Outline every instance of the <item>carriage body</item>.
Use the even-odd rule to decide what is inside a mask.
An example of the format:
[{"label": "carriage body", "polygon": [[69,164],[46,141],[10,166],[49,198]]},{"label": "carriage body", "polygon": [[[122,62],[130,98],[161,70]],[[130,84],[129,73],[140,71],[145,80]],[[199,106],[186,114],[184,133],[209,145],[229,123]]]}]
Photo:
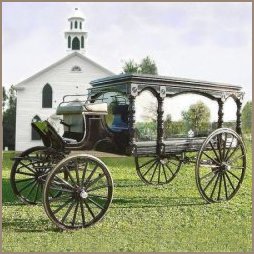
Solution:
[{"label": "carriage body", "polygon": [[[183,164],[194,163],[197,187],[202,197],[208,202],[218,202],[231,199],[237,192],[243,180],[246,167],[246,151],[241,135],[241,107],[244,94],[239,86],[195,80],[150,75],[122,74],[92,81],[87,95],[66,95],[58,107],[56,114],[63,116],[61,121],[64,129],[63,136],[59,135],[53,126],[47,121],[31,123],[41,137],[45,146],[28,150],[17,157],[11,173],[11,181],[14,192],[21,200],[27,203],[37,203],[37,191],[32,201],[27,196],[31,195],[32,190],[25,196],[21,193],[25,187],[18,188],[18,182],[26,181],[15,179],[18,174],[31,175],[31,173],[19,172],[18,164],[24,165],[23,160],[31,160],[31,153],[36,154],[33,172],[35,181],[44,185],[43,199],[45,211],[51,220],[59,227],[64,229],[86,227],[93,224],[103,217],[109,206],[112,199],[113,183],[105,164],[92,156],[82,155],[68,156],[73,151],[78,150],[86,153],[91,150],[95,150],[130,156],[134,156],[137,174],[144,183],[154,185],[161,185],[170,183],[175,177]],[[164,109],[163,105],[166,98],[173,98],[183,94],[195,94],[203,96],[218,103],[218,116],[216,130],[206,135],[187,135],[183,137],[175,137],[165,138],[164,131]],[[136,126],[136,109],[135,104],[137,97],[144,91],[150,91],[157,100],[156,138],[152,141],[141,141]],[[228,98],[232,98],[236,104],[236,119],[235,130],[223,128],[224,103]],[[52,199],[60,199],[65,191],[71,195],[70,200],[73,200],[66,213],[59,220],[52,210]],[[81,222],[76,223],[74,217],[68,224],[65,220],[75,204],[77,204],[74,213],[81,205]],[[90,193],[104,188],[106,194],[104,203],[100,200],[101,194],[90,194]],[[87,208],[91,218],[89,222],[85,222],[84,211],[85,206]],[[99,210],[96,216],[89,205],[95,205]],[[94,166],[86,180],[89,162]],[[42,153],[43,162],[41,167],[37,162]],[[91,187],[104,180],[98,187]],[[57,190],[53,197],[52,189]],[[49,166],[45,166],[44,161],[47,161]],[[30,165],[27,169],[31,171]]]}]

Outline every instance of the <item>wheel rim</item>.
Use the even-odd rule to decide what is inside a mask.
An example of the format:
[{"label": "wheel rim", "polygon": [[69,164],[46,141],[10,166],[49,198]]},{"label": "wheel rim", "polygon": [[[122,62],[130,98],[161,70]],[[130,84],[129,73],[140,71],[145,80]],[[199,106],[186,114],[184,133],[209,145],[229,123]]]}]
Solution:
[{"label": "wheel rim", "polygon": [[239,189],[244,177],[246,166],[246,154],[243,142],[240,136],[232,130],[228,129],[223,129],[211,134],[203,144],[198,156],[196,167],[196,180],[199,191],[203,198],[209,202],[219,202],[232,199]]},{"label": "wheel rim", "polygon": [[[52,221],[59,227],[63,229],[75,229],[90,226],[101,219],[105,214],[112,200],[113,192],[113,183],[109,172],[104,164],[98,159],[92,156],[84,155],[79,155],[70,157],[60,162],[50,174],[46,182],[44,192],[44,207],[47,214]],[[62,194],[52,198],[53,194],[57,191],[62,193]],[[65,174],[67,174],[67,179],[63,179]]]},{"label": "wheel rim", "polygon": [[44,147],[30,149],[21,154],[21,158],[16,161],[12,169],[11,176],[11,184],[15,195],[23,202],[30,204],[36,204],[41,201],[42,201],[43,185],[45,182],[48,174],[56,163],[57,158]]},{"label": "wheel rim", "polygon": [[166,184],[173,180],[178,172],[180,168],[182,163],[179,158],[175,157],[162,157],[156,156],[154,157],[142,157],[138,158],[138,157],[135,158],[136,166],[137,173],[141,180],[147,184],[157,185],[161,185]]}]

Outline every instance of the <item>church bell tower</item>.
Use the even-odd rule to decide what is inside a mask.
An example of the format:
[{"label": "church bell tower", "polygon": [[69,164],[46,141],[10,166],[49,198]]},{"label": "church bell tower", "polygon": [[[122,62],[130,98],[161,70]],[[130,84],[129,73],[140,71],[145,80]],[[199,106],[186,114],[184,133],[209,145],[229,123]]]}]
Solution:
[{"label": "church bell tower", "polygon": [[84,17],[81,11],[77,8],[75,8],[74,13],[68,18],[69,26],[68,30],[65,33],[66,44],[67,48],[67,52],[71,53],[75,51],[85,55],[86,51],[86,45],[87,33],[84,29]]}]

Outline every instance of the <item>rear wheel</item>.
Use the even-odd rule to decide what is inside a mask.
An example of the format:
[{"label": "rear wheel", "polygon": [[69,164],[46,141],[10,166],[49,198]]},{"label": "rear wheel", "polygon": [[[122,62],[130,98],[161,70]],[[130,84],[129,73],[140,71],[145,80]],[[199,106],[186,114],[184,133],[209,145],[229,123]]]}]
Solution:
[{"label": "rear wheel", "polygon": [[182,163],[181,159],[180,158],[176,156],[164,157],[156,156],[152,156],[154,157],[135,157],[136,170],[138,175],[143,182],[147,184],[156,185],[161,185],[166,184],[170,182],[174,179],[181,167]]},{"label": "rear wheel", "polygon": [[223,201],[232,199],[239,189],[243,180],[246,168],[246,153],[244,144],[241,137],[233,130],[225,128],[221,128],[210,134],[204,142],[198,154],[195,171],[196,173],[196,181],[198,189],[203,198],[210,203]]},{"label": "rear wheel", "polygon": [[[49,175],[45,184],[44,193],[44,207],[48,216],[56,226],[62,229],[76,229],[90,226],[99,221],[105,214],[108,209],[113,197],[113,182],[110,174],[104,163],[100,160],[90,155],[75,155],[67,158],[60,162]],[[60,192],[63,194],[52,198],[52,193]],[[69,176],[66,180],[65,175]]]},{"label": "rear wheel", "polygon": [[43,185],[49,172],[50,172],[56,163],[60,161],[65,156],[58,153],[53,149],[42,146],[33,147],[23,152],[19,156],[15,161],[11,170],[10,180],[12,189],[15,195],[23,202],[29,204],[36,204],[42,200],[42,195]]}]

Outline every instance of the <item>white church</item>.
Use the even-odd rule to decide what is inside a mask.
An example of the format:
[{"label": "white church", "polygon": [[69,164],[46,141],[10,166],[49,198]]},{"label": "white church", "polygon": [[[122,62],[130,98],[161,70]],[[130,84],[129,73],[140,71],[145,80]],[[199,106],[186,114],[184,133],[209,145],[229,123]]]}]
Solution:
[{"label": "white church", "polygon": [[90,86],[90,81],[115,74],[103,67],[86,56],[86,46],[87,33],[84,28],[85,26],[85,20],[83,15],[78,8],[75,8],[74,13],[68,19],[68,26],[69,28],[64,34],[66,42],[66,52],[64,57],[46,68],[17,84],[15,86],[17,97],[16,126],[16,139],[15,147],[16,151],[22,151],[31,147],[43,144],[36,132],[32,129],[31,124],[32,121],[47,119],[49,116],[54,114],[58,105],[62,100],[63,96],[69,94],[85,94]]}]

